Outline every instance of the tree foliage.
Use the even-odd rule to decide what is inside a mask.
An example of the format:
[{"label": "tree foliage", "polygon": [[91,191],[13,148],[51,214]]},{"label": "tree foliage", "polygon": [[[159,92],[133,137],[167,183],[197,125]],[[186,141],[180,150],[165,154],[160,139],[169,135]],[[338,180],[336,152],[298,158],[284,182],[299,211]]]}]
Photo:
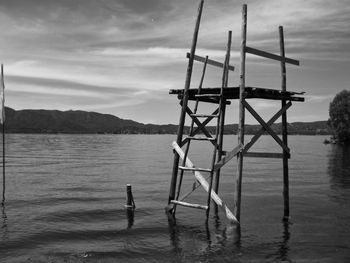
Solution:
[{"label": "tree foliage", "polygon": [[329,117],[330,115],[329,123],[334,133],[334,138],[337,143],[344,144],[350,144],[350,90],[343,90],[335,96],[329,107]]}]

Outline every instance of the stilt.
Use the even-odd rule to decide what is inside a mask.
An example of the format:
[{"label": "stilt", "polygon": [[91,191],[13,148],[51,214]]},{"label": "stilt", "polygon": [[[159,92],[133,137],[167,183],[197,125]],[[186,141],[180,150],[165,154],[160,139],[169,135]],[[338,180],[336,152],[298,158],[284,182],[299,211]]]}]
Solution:
[{"label": "stilt", "polygon": [[[288,220],[289,218],[289,178],[288,163],[289,153],[284,150],[283,151],[283,186],[284,208],[284,220]],[[288,146],[288,142],[287,139],[288,135],[287,126],[287,114],[285,111],[282,115],[282,140],[285,145]],[[281,88],[282,92],[286,92],[286,66],[284,61],[281,61]],[[283,27],[279,26],[280,49],[280,54],[283,59],[285,57],[284,38]],[[282,100],[281,102],[282,108],[286,106],[286,100]]]},{"label": "stilt", "polygon": [[2,126],[2,155],[3,171],[3,181],[2,201],[1,203],[3,207],[5,204],[5,197],[6,185],[5,166],[5,103],[4,105],[5,99],[5,88],[4,79],[3,64],[1,64],[1,81],[0,85],[1,85],[0,89],[1,111],[0,122]]},{"label": "stilt", "polygon": [[[239,113],[238,136],[238,145],[244,145],[244,136],[245,114],[245,109],[243,104],[245,93],[245,74],[246,46],[247,24],[247,5],[243,5],[242,14],[242,27],[241,36],[242,40],[241,45],[241,60],[240,77],[239,100]],[[243,150],[237,154],[237,170],[235,184],[236,188],[234,194],[234,214],[240,222],[241,198],[242,179],[243,169]]]},{"label": "stilt", "polygon": [[125,207],[128,209],[135,209],[135,204],[132,192],[132,188],[130,184],[127,184],[126,187],[126,203]]},{"label": "stilt", "polygon": [[[224,97],[220,106],[221,113],[220,116],[219,130],[218,143],[218,153],[217,162],[221,161],[221,160],[223,156],[223,144],[224,126],[225,122],[226,104],[226,100]],[[232,31],[229,31],[228,41],[227,45],[225,61],[225,65],[223,69],[222,84],[223,89],[226,89],[228,87],[229,67],[230,55],[231,51],[232,35]],[[215,175],[214,188],[214,192],[218,194],[219,189],[220,175],[220,169],[217,169]],[[217,213],[218,211],[218,207],[215,203],[215,212]]]}]

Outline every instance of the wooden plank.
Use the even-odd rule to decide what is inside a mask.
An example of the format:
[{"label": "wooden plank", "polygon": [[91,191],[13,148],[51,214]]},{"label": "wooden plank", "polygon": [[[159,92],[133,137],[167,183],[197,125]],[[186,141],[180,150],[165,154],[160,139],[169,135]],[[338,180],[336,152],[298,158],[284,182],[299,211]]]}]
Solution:
[{"label": "wooden plank", "polygon": [[173,204],[179,205],[192,208],[207,210],[208,207],[204,205],[196,204],[180,201],[174,200],[169,201]]},{"label": "wooden plank", "polygon": [[222,95],[218,94],[197,94],[199,95],[195,95],[196,98],[205,97],[219,97]]},{"label": "wooden plank", "polygon": [[283,158],[283,154],[281,153],[273,153],[257,152],[246,152],[245,154],[244,152],[244,157],[248,157],[261,158],[276,158],[280,159]]},{"label": "wooden plank", "polygon": [[215,138],[209,137],[211,138],[200,136],[202,137],[197,136],[199,137],[191,136],[186,137],[191,140],[206,141],[215,141]]},{"label": "wooden plank", "polygon": [[243,145],[241,144],[240,144],[231,151],[225,154],[225,155],[219,162],[215,164],[214,169],[215,170],[217,170],[221,168],[222,167],[234,157],[243,149]]},{"label": "wooden plank", "polygon": [[[245,99],[257,98],[273,100],[284,100],[282,99],[293,101],[298,101],[303,102],[305,99],[302,97],[295,95],[301,95],[304,93],[296,92],[290,92],[288,91],[284,92],[277,90],[266,88],[262,88],[245,86],[245,95],[246,93]],[[228,100],[239,99],[239,87],[228,87],[224,89],[224,99]],[[220,87],[216,87],[214,88],[203,88],[201,94],[220,94]],[[183,98],[183,89],[177,89],[175,90],[173,89],[169,91],[169,94],[173,94],[178,95],[178,98],[181,99]],[[189,89],[189,100],[196,100],[197,89]],[[217,99],[215,100],[213,96],[211,100],[204,97],[199,99],[202,101],[212,103],[218,103]]]},{"label": "wooden plank", "polygon": [[[258,139],[265,131],[264,127],[262,127],[251,139],[249,143],[245,144],[243,152],[246,153],[253,145]],[[288,102],[285,107],[281,108],[267,123],[268,126],[271,126],[282,114],[284,112],[293,104],[290,102]]]},{"label": "wooden plank", "polygon": [[264,128],[275,140],[285,151],[289,153],[290,151],[290,150],[283,142],[273,130],[267,124],[258,114],[245,100],[243,103],[245,107],[253,116]]},{"label": "wooden plank", "polygon": [[301,63],[297,60],[285,57],[281,57],[281,56],[270,53],[260,50],[246,46],[245,48],[245,52],[255,55],[271,59],[295,65],[299,66],[300,64]]},{"label": "wooden plank", "polygon": [[196,171],[207,172],[211,172],[211,169],[203,168],[191,167],[183,166],[179,166],[179,169],[191,171]]},{"label": "wooden plank", "polygon": [[[220,62],[214,60],[208,59],[208,64],[214,66],[221,68],[225,67],[224,66],[224,64]],[[194,55],[194,60],[201,62],[205,62],[205,58],[197,55]],[[230,66],[229,64],[229,70],[234,71],[234,66]],[[187,58],[191,57],[190,56],[190,53],[187,53]]]},{"label": "wooden plank", "polygon": [[191,117],[203,118],[207,118],[209,117],[216,118],[220,116],[216,114],[217,115],[203,114],[192,114]]},{"label": "wooden plank", "polygon": [[[222,199],[216,194],[214,190],[212,190],[211,193],[211,197],[216,204],[225,212],[226,216],[231,222],[239,224],[238,220],[237,219],[229,209]],[[194,171],[194,175],[196,179],[208,193],[209,190],[209,185],[205,178],[204,178],[200,172],[196,171]],[[177,143],[173,141],[172,146],[182,160],[184,157],[184,153]],[[187,156],[186,161],[186,166],[189,167],[194,167],[194,165]]]}]

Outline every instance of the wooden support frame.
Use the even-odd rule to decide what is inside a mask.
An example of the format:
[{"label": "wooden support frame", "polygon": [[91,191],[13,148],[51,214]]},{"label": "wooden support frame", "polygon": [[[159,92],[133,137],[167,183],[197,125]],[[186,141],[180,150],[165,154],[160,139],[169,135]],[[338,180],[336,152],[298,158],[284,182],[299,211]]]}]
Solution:
[{"label": "wooden support frame", "polygon": [[[283,154],[283,186],[284,208],[284,220],[289,220],[289,176],[288,161],[290,154],[284,150],[282,154]],[[287,113],[285,111],[282,115],[282,140],[285,145],[288,145],[287,117]],[[285,61],[281,61],[281,90],[286,93],[286,68]],[[285,58],[285,53],[284,38],[283,27],[279,25],[280,54],[282,56],[280,57]],[[286,104],[286,100],[282,100],[281,103],[282,109]]]},{"label": "wooden support frame", "polygon": [[[220,62],[214,60],[208,59],[207,63],[210,65],[215,66],[220,68],[224,68],[224,64]],[[199,55],[194,55],[194,60],[205,63],[205,57],[197,56]],[[232,71],[236,70],[235,69],[235,67],[230,65],[228,65],[228,69]],[[187,53],[186,57],[188,58],[190,57],[190,53]]]},{"label": "wooden support frame", "polygon": [[[190,108],[186,107],[186,111],[189,116],[193,119],[197,126],[197,128],[193,131],[193,135],[198,134],[198,132],[202,131],[207,137],[212,138],[212,136],[207,130],[205,127],[214,117],[210,117],[206,118],[203,122],[199,121],[197,117],[193,116],[192,117],[193,113]],[[181,146],[188,142],[188,138],[185,139],[185,140],[181,142]],[[213,113],[212,115],[214,115],[218,113],[220,109],[216,109]],[[214,144],[216,143],[212,141],[213,145]]]},{"label": "wooden support frame", "polygon": [[245,101],[242,102],[245,107],[252,115],[264,128],[275,140],[284,150],[285,151],[289,153],[290,151],[290,150],[287,145],[284,144],[284,143],[278,136],[270,127],[250,105]]},{"label": "wooden support frame", "polygon": [[297,60],[289,58],[282,56],[280,56],[270,53],[260,50],[246,46],[245,51],[246,52],[255,55],[271,59],[285,63],[287,63],[299,66],[300,64],[301,63]]},{"label": "wooden support frame", "polygon": [[[251,139],[249,143],[247,143],[244,147],[244,153],[246,153],[260,137],[265,131],[264,127],[262,127]],[[269,126],[270,126],[293,104],[290,102],[287,104],[278,111],[266,124]]]},{"label": "wooden support frame", "polygon": [[[230,210],[222,199],[216,194],[214,190],[211,190],[210,193],[213,200],[225,213],[227,218],[233,223],[238,223],[239,225],[239,222],[232,212]],[[204,190],[208,192],[209,190],[209,185],[205,178],[203,177],[199,171],[193,171],[194,175],[196,179],[204,189]],[[184,153],[177,143],[173,141],[172,146],[173,148],[178,154],[181,159],[184,158]],[[194,167],[194,164],[190,161],[191,160],[187,157],[185,162],[187,167]]]},{"label": "wooden support frame", "polygon": [[[297,96],[305,93],[297,92],[288,92],[286,88],[286,64],[300,65],[300,61],[285,57],[283,28],[279,26],[279,34],[280,54],[278,55],[267,52],[247,46],[247,5],[243,5],[242,12],[241,45],[240,52],[241,56],[240,65],[240,80],[239,87],[235,86],[231,88],[228,87],[228,73],[235,68],[229,64],[230,57],[231,33],[230,31],[224,64],[208,58],[196,55],[195,52],[200,20],[204,1],[201,0],[198,10],[198,14],[192,43],[191,52],[186,54],[189,61],[184,90],[170,90],[169,94],[177,94],[182,108],[180,118],[177,140],[172,144],[174,151],[174,162],[171,189],[169,195],[168,210],[175,216],[176,204],[193,208],[206,209],[207,219],[209,215],[211,200],[224,210],[228,219],[232,222],[239,223],[241,214],[241,201],[243,166],[243,157],[264,158],[277,158],[283,160],[283,187],[284,209],[284,219],[289,219],[289,185],[288,162],[290,155],[287,137],[287,111],[292,105],[292,101],[304,101],[303,97]],[[281,90],[277,90],[246,86],[245,80],[246,70],[246,53],[281,62]],[[204,69],[207,64],[223,69],[222,84],[219,88],[202,88],[203,73],[199,90],[189,89],[194,61],[204,62]],[[235,179],[234,204],[232,213],[218,195],[220,169],[236,156],[237,158],[237,169]],[[226,105],[229,105],[231,99],[239,99],[238,145],[230,151],[223,151],[223,136]],[[188,150],[192,140],[209,141],[214,145],[211,167],[207,168],[195,167],[188,157]],[[275,100],[281,100],[281,108],[266,122],[247,101],[253,98]],[[250,150],[255,143],[266,131],[282,149],[282,152],[255,152]],[[245,113],[246,109],[262,126],[245,145]],[[201,185],[208,194],[207,205],[195,204],[183,201]],[[191,190],[179,197],[184,170],[194,174],[195,180]],[[219,104],[218,108],[211,114],[197,114],[198,101]],[[271,125],[282,117],[282,139],[273,130]],[[191,116],[190,134],[183,139],[185,115]],[[215,118],[217,118],[216,132],[212,136],[206,125]],[[189,99],[196,102],[193,112],[188,106]],[[176,198],[172,199],[172,191],[177,184],[178,188]],[[178,185],[176,181],[179,169],[181,173]],[[207,173],[207,179],[200,173]],[[202,132],[205,137],[196,135]],[[180,148],[184,146],[186,146],[185,152]],[[178,165],[181,158],[182,165]],[[198,126],[195,129],[194,124]]]}]

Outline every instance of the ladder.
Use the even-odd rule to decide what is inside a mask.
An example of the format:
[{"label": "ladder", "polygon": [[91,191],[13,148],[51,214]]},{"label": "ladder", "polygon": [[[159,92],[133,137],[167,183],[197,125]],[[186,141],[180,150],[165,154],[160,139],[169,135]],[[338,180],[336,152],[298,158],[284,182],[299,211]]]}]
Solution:
[{"label": "ladder", "polygon": [[[180,145],[176,142],[172,143],[173,148],[182,161],[180,165],[176,164],[175,169],[180,172],[174,199],[169,200],[169,204],[173,205],[172,213],[175,214],[177,205],[188,207],[202,209],[206,210],[206,216],[208,221],[210,210],[211,198],[217,206],[223,209],[228,219],[233,222],[238,223],[236,218],[218,195],[219,177],[220,169],[217,165],[221,160],[223,156],[223,152],[222,148],[223,142],[223,134],[226,103],[229,104],[224,97],[224,90],[228,84],[228,76],[229,70],[235,69],[229,66],[232,36],[232,32],[229,30],[228,37],[227,46],[225,59],[223,64],[209,60],[208,55],[204,58],[197,56],[193,56],[193,59],[204,63],[199,86],[197,91],[195,103],[193,111],[191,111],[186,104],[186,112],[191,118],[191,123],[188,136],[183,139]],[[188,156],[189,150],[193,140],[200,141],[206,141],[211,143],[213,147],[211,159],[211,163],[209,168],[204,168],[196,167],[191,161]],[[209,94],[201,94],[205,74],[206,72],[207,64],[219,66],[223,68],[222,83],[219,93]],[[190,203],[184,201],[190,194],[196,190],[200,185],[208,192],[206,205]],[[180,196],[182,183],[185,172],[193,172],[195,181],[190,191]],[[198,113],[199,101],[211,101],[218,104],[218,108],[211,114],[204,114]],[[205,128],[205,125],[213,119],[216,119],[215,135],[211,135]],[[198,135],[199,131],[202,131],[203,135]],[[202,123],[200,119],[206,119]],[[184,100],[181,101],[183,107]],[[181,147],[185,148],[184,152]],[[207,176],[202,175],[207,173]],[[197,126],[195,130],[195,123]],[[215,174],[215,183],[214,181]]]}]

